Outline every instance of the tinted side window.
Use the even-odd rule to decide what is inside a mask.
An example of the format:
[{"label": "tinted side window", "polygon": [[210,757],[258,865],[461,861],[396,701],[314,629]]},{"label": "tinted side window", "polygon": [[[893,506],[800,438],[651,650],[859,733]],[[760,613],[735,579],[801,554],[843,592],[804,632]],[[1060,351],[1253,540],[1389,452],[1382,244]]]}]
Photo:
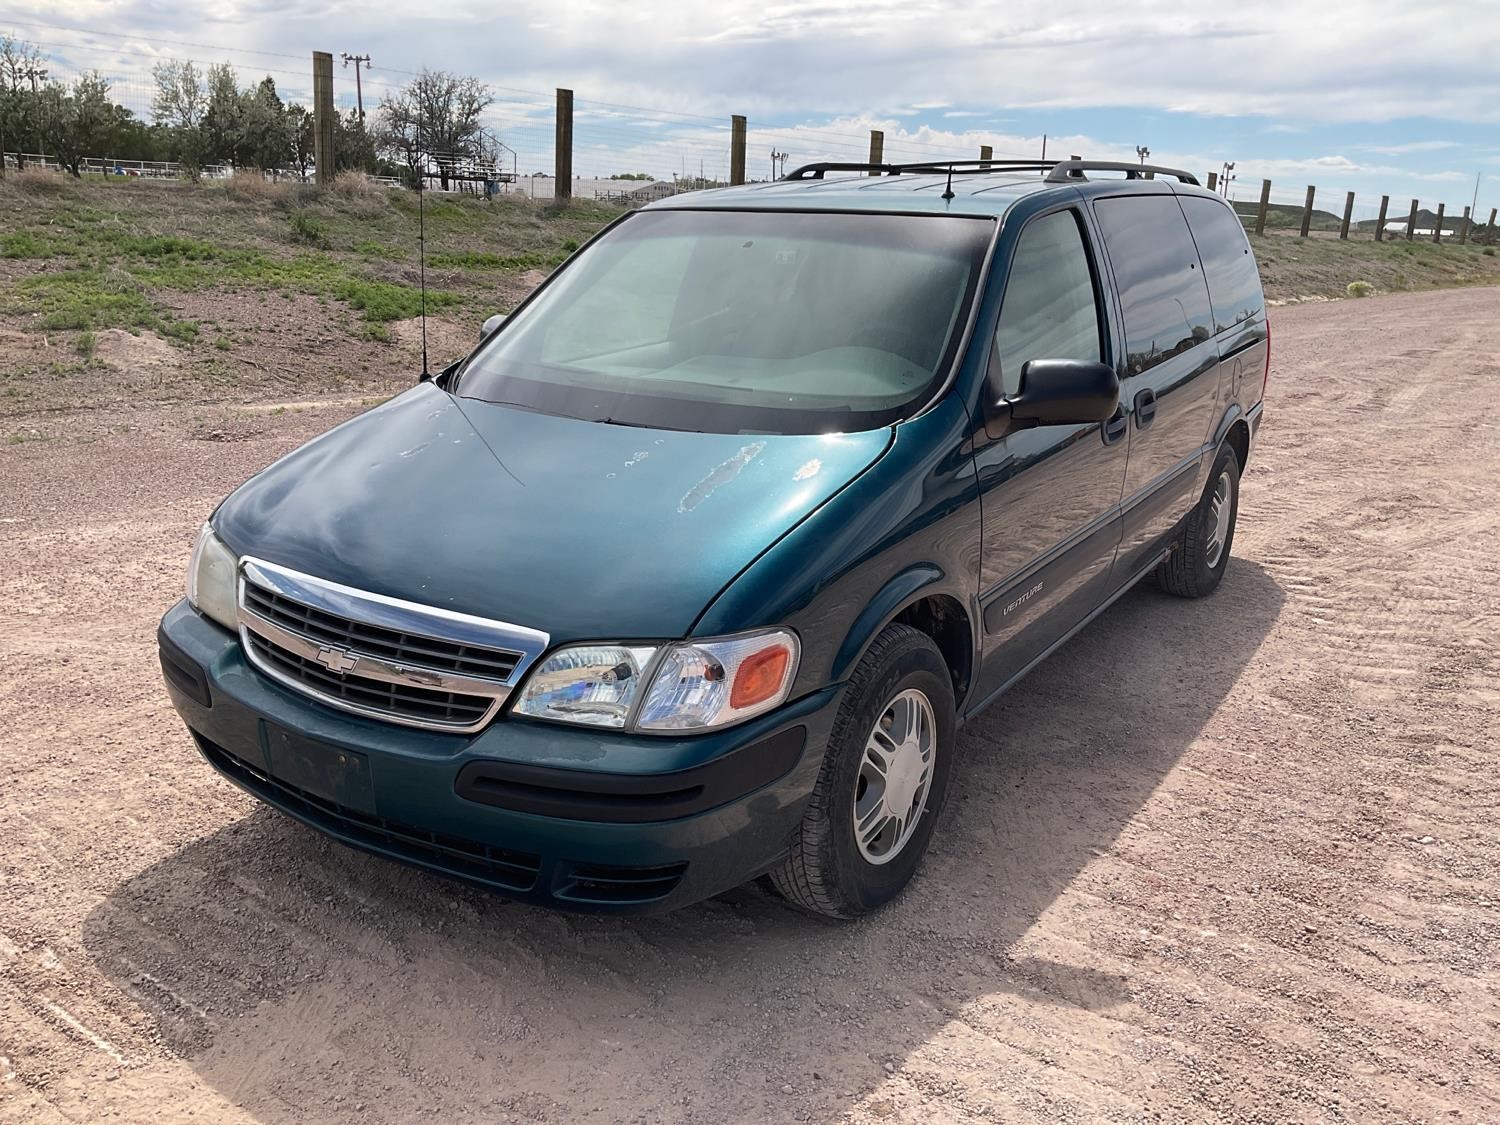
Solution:
[{"label": "tinted side window", "polygon": [[1263,304],[1262,290],[1256,265],[1241,221],[1229,208],[1210,199],[1183,196],[1180,201],[1199,251],[1211,297],[1216,330],[1222,331],[1254,316],[1261,311]]},{"label": "tinted side window", "polygon": [[1213,336],[1212,317],[1208,293],[1199,268],[1197,251],[1175,196],[1113,196],[1096,202],[1095,209],[1119,291],[1126,336],[1129,374],[1139,373]]},{"label": "tinted side window", "polygon": [[995,340],[1003,394],[1017,394],[1022,366],[1031,359],[1064,359],[1101,360],[1100,327],[1094,282],[1076,215],[1066,210],[1034,220],[1026,226],[1016,244]]}]

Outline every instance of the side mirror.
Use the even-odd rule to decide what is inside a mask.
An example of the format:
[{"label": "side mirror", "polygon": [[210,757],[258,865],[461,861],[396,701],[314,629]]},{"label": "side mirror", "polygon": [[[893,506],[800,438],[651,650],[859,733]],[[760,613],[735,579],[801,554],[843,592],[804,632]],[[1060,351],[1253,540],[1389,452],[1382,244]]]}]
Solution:
[{"label": "side mirror", "polygon": [[492,334],[500,328],[507,318],[507,314],[495,314],[488,318],[483,324],[481,330],[479,339],[481,344],[488,339]]},{"label": "side mirror", "polygon": [[1107,421],[1115,412],[1119,404],[1120,381],[1113,368],[1099,362],[1061,359],[1041,359],[1027,362],[1022,369],[1018,394],[1003,403],[1009,407],[1009,419],[1012,428],[1065,424],[1080,425]]}]

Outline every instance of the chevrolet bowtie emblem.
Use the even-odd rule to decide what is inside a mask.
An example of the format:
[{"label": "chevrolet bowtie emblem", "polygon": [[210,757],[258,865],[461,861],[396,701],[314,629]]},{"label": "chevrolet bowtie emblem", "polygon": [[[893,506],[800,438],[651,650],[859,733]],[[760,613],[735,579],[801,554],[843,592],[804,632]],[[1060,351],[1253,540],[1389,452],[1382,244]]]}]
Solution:
[{"label": "chevrolet bowtie emblem", "polygon": [[333,671],[342,675],[351,671],[359,664],[359,658],[352,655],[344,649],[331,646],[323,646],[319,651],[316,658],[318,662]]}]

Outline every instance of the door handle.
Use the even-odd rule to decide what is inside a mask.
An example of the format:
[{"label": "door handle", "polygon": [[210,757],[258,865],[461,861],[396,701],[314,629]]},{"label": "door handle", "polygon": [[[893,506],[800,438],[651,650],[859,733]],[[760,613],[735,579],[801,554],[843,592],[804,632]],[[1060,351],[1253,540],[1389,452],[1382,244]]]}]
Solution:
[{"label": "door handle", "polygon": [[1101,430],[1102,438],[1105,444],[1111,444],[1120,439],[1126,433],[1128,426],[1128,418],[1122,406],[1117,406],[1116,410],[1113,415],[1102,424]]},{"label": "door handle", "polygon": [[1138,429],[1143,429],[1149,426],[1154,419],[1156,412],[1156,395],[1153,389],[1147,388],[1138,393],[1134,399],[1134,410]]}]

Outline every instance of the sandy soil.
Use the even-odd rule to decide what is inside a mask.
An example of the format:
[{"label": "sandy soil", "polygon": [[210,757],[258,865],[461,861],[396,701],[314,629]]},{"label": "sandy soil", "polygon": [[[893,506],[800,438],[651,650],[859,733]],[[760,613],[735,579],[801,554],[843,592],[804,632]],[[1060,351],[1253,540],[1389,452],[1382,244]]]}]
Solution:
[{"label": "sandy soil", "polygon": [[197,418],[170,407],[125,435],[87,426],[76,435],[0,448],[0,1075],[0,1117],[8,1121],[851,1121],[1435,1121],[1500,1119],[1500,761],[1496,474],[1500,463],[1500,289],[1417,294],[1277,310],[1267,428],[1245,482],[1236,560],[1214,599],[1184,604],[1143,588],[1123,600],[963,736],[955,799],[920,878],[894,907],[856,926],[823,926],[752,887],[659,920],[598,920],[542,912],[348,851],[262,808],[213,775],[192,749],[159,684],[152,630],[178,592],[193,531],[215,501],[246,474],[360,405],[259,412],[233,440],[199,440]]}]

